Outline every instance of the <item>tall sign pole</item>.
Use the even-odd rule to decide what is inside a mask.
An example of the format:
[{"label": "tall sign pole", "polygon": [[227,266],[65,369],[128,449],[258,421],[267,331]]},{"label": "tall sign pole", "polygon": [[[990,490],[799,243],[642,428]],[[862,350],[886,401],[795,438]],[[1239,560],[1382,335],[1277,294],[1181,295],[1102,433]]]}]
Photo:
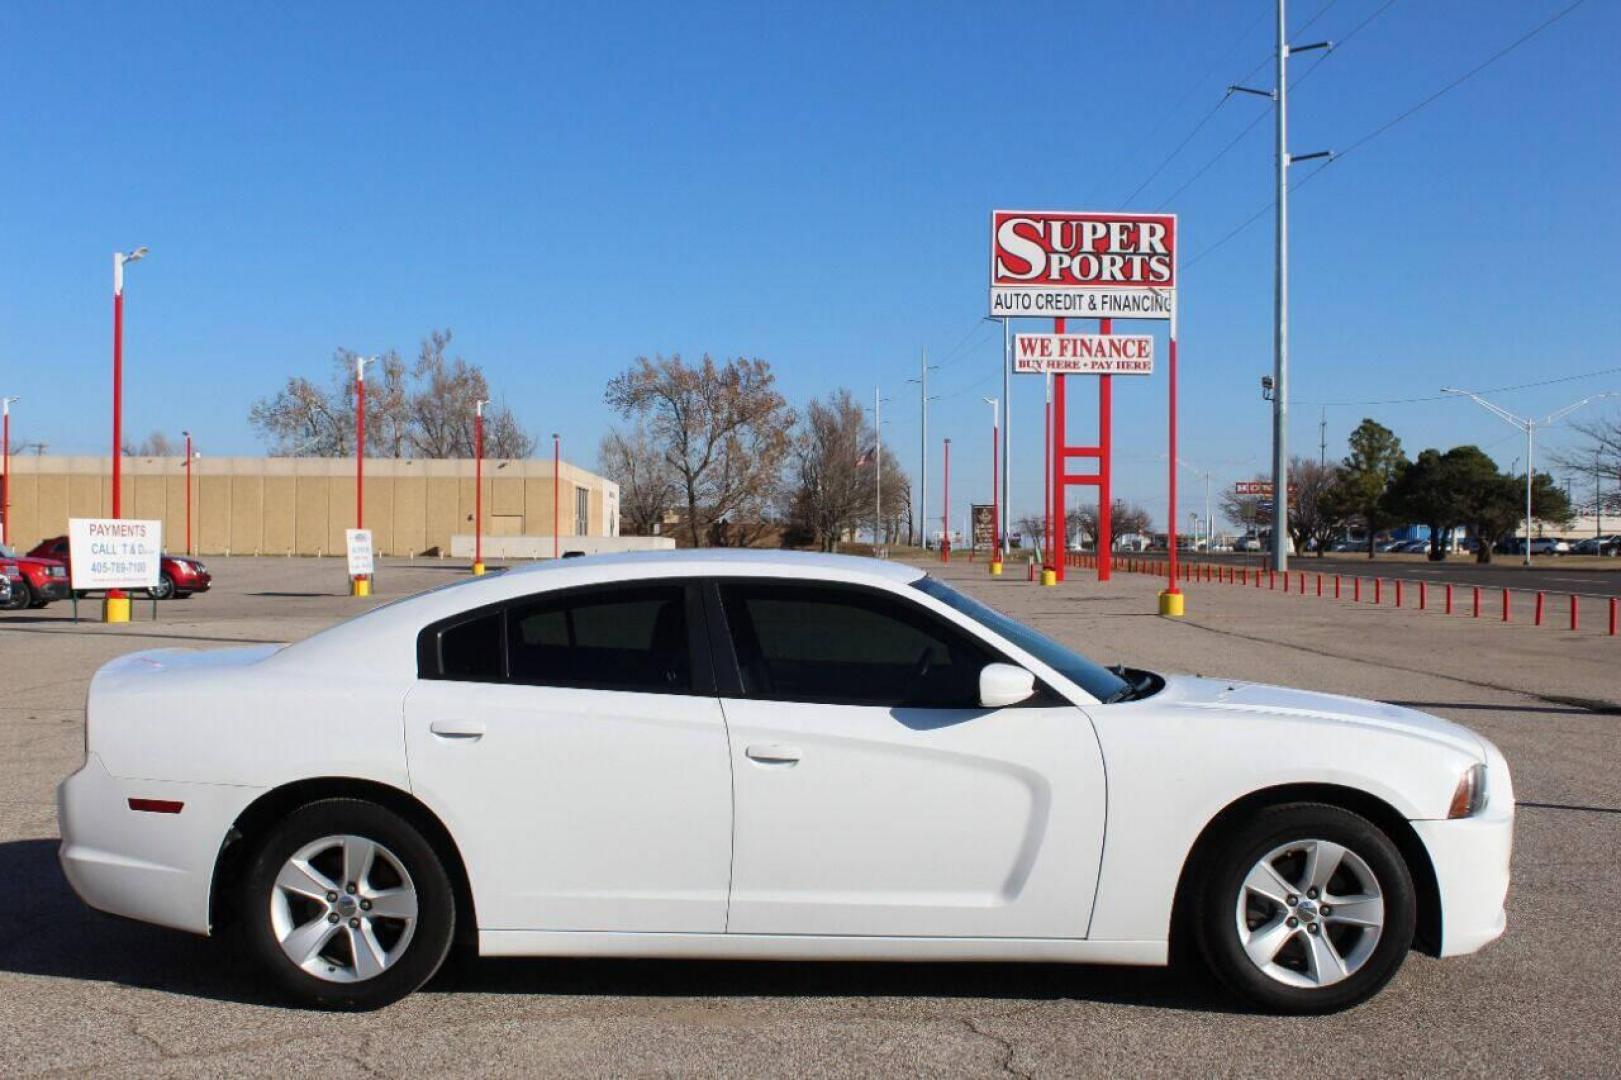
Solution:
[{"label": "tall sign pole", "polygon": [[[114,308],[112,394],[111,513],[113,519],[121,519],[122,389],[123,289],[125,265],[139,260],[147,254],[147,247],[140,247],[129,253],[115,252],[113,257]],[[129,599],[121,589],[113,588],[105,593],[103,620],[107,622],[129,622]]]},{"label": "tall sign pole", "polygon": [[[356,499],[355,530],[359,532],[364,529],[363,519],[364,497],[364,461],[366,449],[365,428],[365,366],[373,360],[358,356],[355,360],[356,396]],[[355,574],[352,578],[352,596],[367,597],[371,592],[371,580],[368,574]]]},{"label": "tall sign pole", "polygon": [[184,477],[186,489],[185,498],[185,520],[186,552],[188,556],[193,555],[192,530],[192,462],[193,457],[192,436],[189,431],[183,431],[185,442],[185,462]]},{"label": "tall sign pole", "polygon": [[[1002,496],[999,471],[999,460],[1001,421],[1000,415],[1001,399],[986,397],[984,401],[991,406],[993,419],[991,446],[992,454],[991,477],[992,481],[990,573],[994,576],[1002,574],[1003,564],[1001,521],[1000,516]],[[977,534],[972,541],[977,544]]]},{"label": "tall sign pole", "polygon": [[474,434],[475,468],[475,543],[474,561],[471,571],[474,576],[482,576],[486,570],[482,557],[482,462],[484,454],[483,410],[489,399],[475,401]]},{"label": "tall sign pole", "polygon": [[553,433],[554,451],[553,490],[553,531],[554,535],[553,556],[554,560],[560,558],[560,522],[559,518],[560,508],[560,437],[559,433]]},{"label": "tall sign pole", "polygon": [[1177,526],[1177,490],[1178,472],[1177,451],[1178,429],[1178,362],[1177,319],[1174,308],[1170,319],[1168,395],[1168,472],[1169,489],[1167,517],[1168,545],[1167,586],[1158,599],[1160,614],[1179,618],[1184,612],[1184,601],[1177,583],[1178,549]]},{"label": "tall sign pole", "polygon": [[1279,572],[1287,571],[1288,501],[1288,451],[1288,224],[1287,75],[1288,48],[1285,9],[1287,0],[1277,0],[1275,100],[1276,146],[1275,203],[1275,289],[1273,439],[1272,479],[1275,495],[1272,534],[1272,568]]},{"label": "tall sign pole", "polygon": [[1001,440],[1001,490],[1003,498],[999,523],[1000,534],[1004,539],[1011,534],[1011,454],[1010,437],[1012,412],[1011,383],[1012,352],[1011,337],[1011,320],[1004,317],[1001,321],[1003,328],[1003,388],[1002,399],[1005,404]]},{"label": "tall sign pole", "polygon": [[12,403],[21,399],[16,396],[0,397],[0,413],[4,415],[0,422],[4,429],[0,433],[0,544],[9,543],[10,506],[11,480],[12,476],[9,463],[9,410]]},{"label": "tall sign pole", "polygon": [[950,460],[951,439],[947,438],[943,440],[944,451],[943,484],[942,532],[940,550],[941,561],[949,564],[950,548],[949,522]]}]

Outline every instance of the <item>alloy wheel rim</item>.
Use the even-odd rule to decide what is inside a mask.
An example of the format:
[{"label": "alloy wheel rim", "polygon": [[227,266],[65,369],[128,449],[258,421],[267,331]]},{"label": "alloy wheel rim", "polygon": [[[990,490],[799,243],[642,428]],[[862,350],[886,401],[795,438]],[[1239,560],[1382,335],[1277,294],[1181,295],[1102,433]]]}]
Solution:
[{"label": "alloy wheel rim", "polygon": [[1322,839],[1304,839],[1277,846],[1256,862],[1243,879],[1237,899],[1235,915],[1240,944],[1251,962],[1267,977],[1290,987],[1313,989],[1329,986],[1353,976],[1366,965],[1379,943],[1385,922],[1385,901],[1377,878],[1363,857],[1345,846]]},{"label": "alloy wheel rim", "polygon": [[418,899],[415,885],[401,860],[389,848],[365,837],[346,834],[323,837],[303,846],[285,861],[272,886],[269,899],[272,930],[287,959],[307,973],[330,983],[366,982],[388,970],[404,955],[414,934],[418,918]]}]

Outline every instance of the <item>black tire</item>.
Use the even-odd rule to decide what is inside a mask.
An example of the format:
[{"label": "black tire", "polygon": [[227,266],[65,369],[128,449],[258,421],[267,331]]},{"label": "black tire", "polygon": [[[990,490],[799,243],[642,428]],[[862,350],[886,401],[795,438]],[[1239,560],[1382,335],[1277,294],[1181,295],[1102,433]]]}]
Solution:
[{"label": "black tire", "polygon": [[30,583],[25,582],[23,586],[23,594],[25,598],[25,602],[23,606],[29,609],[40,609],[45,607],[50,601],[39,596]]},{"label": "black tire", "polygon": [[[1295,803],[1264,808],[1218,839],[1200,862],[1202,879],[1195,883],[1192,925],[1200,955],[1215,977],[1232,992],[1264,1010],[1287,1014],[1312,1014],[1339,1011],[1359,1004],[1376,994],[1396,974],[1412,944],[1416,923],[1415,889],[1407,865],[1393,841],[1371,821],[1341,808],[1318,803]],[[1250,958],[1240,938],[1238,904],[1246,877],[1275,849],[1310,841],[1324,841],[1345,847],[1361,860],[1361,867],[1373,874],[1383,901],[1383,925],[1365,958],[1345,978],[1320,986],[1293,986],[1267,973]],[[1304,933],[1315,921],[1306,917],[1301,928],[1274,957],[1274,968],[1308,970],[1312,941]],[[1323,944],[1334,944],[1335,955],[1356,954],[1367,931],[1321,921]],[[1284,908],[1255,899],[1260,908],[1276,908],[1253,916],[1258,925],[1288,914]],[[1297,915],[1310,908],[1306,896],[1293,896],[1304,907],[1293,909]],[[1285,854],[1276,864],[1288,869],[1291,855]],[[1347,862],[1346,874],[1356,868]]]},{"label": "black tire", "polygon": [[[445,961],[454,936],[456,916],[454,893],[449,877],[432,845],[411,825],[386,808],[358,799],[334,798],[307,804],[289,815],[264,837],[247,861],[239,885],[236,909],[245,946],[281,990],[298,1002],[320,1008],[355,1011],[378,1009],[399,1000],[431,979]],[[392,856],[415,891],[416,918],[406,937],[402,923],[366,920],[375,941],[390,933],[400,954],[370,978],[354,979],[353,952],[347,969],[342,958],[354,940],[341,915],[326,950],[309,961],[317,967],[354,981],[332,981],[297,965],[283,948],[277,934],[274,896],[278,874],[293,856],[310,845],[333,836],[359,836],[383,848],[378,865],[400,885],[400,876],[386,857]],[[315,925],[332,916],[320,914],[324,901],[297,899],[304,910],[293,923]],[[338,895],[347,915],[359,916],[354,897]]]},{"label": "black tire", "polygon": [[3,606],[3,610],[22,610],[28,608],[31,604],[31,595],[28,583],[24,582],[14,583],[10,599]]},{"label": "black tire", "polygon": [[174,597],[175,593],[175,585],[171,576],[166,573],[160,573],[160,580],[158,586],[146,590],[153,599],[164,600]]}]

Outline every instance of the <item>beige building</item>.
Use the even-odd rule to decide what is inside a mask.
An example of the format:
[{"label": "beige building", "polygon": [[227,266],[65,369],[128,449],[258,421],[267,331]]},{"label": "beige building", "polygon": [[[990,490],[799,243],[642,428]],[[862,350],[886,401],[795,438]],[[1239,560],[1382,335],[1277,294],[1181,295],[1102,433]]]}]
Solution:
[{"label": "beige building", "polygon": [[[192,538],[197,554],[272,555],[343,555],[346,529],[355,525],[356,483],[354,459],[286,458],[200,458],[192,464]],[[404,556],[450,554],[452,536],[473,533],[475,473],[473,460],[369,459],[365,462],[364,519],[379,554]],[[9,541],[22,552],[46,537],[66,534],[70,517],[105,517],[111,514],[110,466],[106,457],[16,456],[11,457]],[[553,536],[553,462],[531,459],[483,462],[483,530],[486,537]],[[184,458],[129,457],[122,464],[122,509],[124,517],[162,520],[167,551],[181,553],[186,547],[186,490]],[[557,505],[561,537],[617,537],[619,528],[618,484],[565,462],[560,466]]]}]

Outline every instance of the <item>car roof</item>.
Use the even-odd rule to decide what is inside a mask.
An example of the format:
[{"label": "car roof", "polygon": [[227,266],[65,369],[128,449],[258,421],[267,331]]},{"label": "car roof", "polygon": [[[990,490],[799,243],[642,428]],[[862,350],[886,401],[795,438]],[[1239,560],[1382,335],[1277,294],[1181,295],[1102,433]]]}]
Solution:
[{"label": "car roof", "polygon": [[692,577],[741,577],[838,582],[895,587],[907,585],[925,576],[924,570],[914,565],[864,557],[787,551],[724,548],[605,554],[527,563],[502,573],[459,579],[447,585],[393,601],[292,644],[281,655],[280,662],[295,662],[322,667],[382,667],[381,656],[415,667],[414,640],[419,629],[435,621],[494,604],[554,590],[653,579]]}]

